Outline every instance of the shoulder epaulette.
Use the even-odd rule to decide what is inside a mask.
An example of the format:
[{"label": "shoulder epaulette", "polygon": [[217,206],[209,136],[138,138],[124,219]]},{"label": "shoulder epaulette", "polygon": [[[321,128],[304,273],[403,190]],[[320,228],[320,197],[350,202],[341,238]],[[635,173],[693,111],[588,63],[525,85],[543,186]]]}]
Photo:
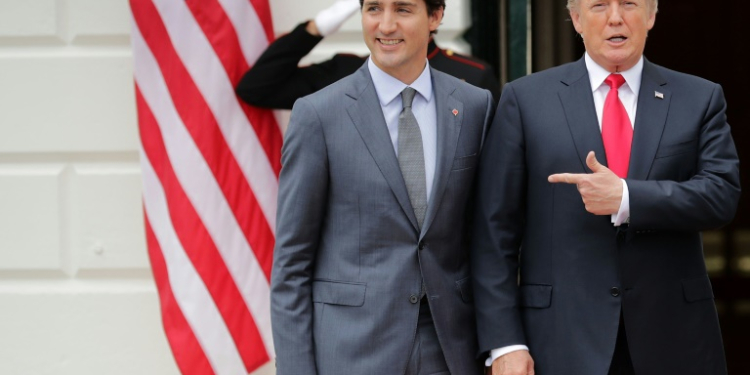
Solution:
[{"label": "shoulder epaulette", "polygon": [[441,50],[446,57],[464,64],[472,66],[482,70],[484,70],[485,66],[479,62],[475,61],[463,56],[457,54],[451,50]]}]

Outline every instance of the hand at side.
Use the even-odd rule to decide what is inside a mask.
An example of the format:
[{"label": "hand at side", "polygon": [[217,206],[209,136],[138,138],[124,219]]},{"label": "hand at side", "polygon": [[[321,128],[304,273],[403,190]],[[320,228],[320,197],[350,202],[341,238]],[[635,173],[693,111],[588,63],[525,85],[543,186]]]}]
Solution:
[{"label": "hand at side", "polygon": [[517,350],[499,357],[493,361],[491,369],[491,375],[534,375],[534,362],[527,350]]}]

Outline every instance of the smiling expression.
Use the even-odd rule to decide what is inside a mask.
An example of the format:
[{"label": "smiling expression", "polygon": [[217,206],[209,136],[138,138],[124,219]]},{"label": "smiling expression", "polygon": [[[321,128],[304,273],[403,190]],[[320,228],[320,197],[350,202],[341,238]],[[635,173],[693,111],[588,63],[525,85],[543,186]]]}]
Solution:
[{"label": "smiling expression", "polygon": [[429,40],[431,32],[437,29],[443,16],[442,8],[429,15],[424,0],[364,0],[362,12],[362,21],[364,40],[370,51],[372,61],[383,71],[407,84],[411,84],[424,70]]},{"label": "smiling expression", "polygon": [[655,21],[655,13],[651,6],[650,0],[580,0],[577,9],[571,10],[570,14],[576,30],[582,37],[587,52],[596,63],[611,72],[620,72],[630,69],[638,62],[643,53],[648,32],[653,28]]}]

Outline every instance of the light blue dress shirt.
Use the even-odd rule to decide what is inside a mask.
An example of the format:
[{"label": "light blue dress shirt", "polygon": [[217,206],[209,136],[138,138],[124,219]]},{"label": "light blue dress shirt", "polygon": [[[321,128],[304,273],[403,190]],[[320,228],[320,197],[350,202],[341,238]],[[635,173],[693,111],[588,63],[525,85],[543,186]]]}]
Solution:
[{"label": "light blue dress shirt", "polygon": [[380,104],[396,155],[398,155],[398,118],[403,108],[402,100],[400,94],[407,87],[411,87],[417,91],[412,103],[412,111],[418,123],[422,137],[425,165],[426,189],[426,196],[429,205],[435,174],[437,155],[437,119],[435,97],[434,98],[429,64],[425,58],[425,67],[420,76],[412,83],[408,85],[391,76],[376,66],[374,62],[368,58],[368,67]]}]

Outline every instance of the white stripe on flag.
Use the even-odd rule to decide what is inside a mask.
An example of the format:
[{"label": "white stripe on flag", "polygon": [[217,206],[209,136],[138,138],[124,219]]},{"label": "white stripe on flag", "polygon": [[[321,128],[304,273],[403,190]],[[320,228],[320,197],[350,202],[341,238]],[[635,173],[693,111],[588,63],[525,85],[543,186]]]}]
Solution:
[{"label": "white stripe on flag", "polygon": [[253,192],[275,237],[276,204],[278,191],[278,181],[261,144],[241,107],[233,86],[221,62],[184,1],[164,0],[154,0],[154,4],[159,12],[177,53],[197,86],[215,117],[223,135]]},{"label": "white stripe on flag", "polygon": [[165,81],[155,59],[136,26],[133,31],[132,42],[135,55],[135,78],[146,102],[149,106],[161,129],[166,150],[176,176],[212,238],[254,319],[263,340],[269,356],[273,356],[273,348],[270,315],[270,288],[264,274],[211,171],[184,125],[174,106]]},{"label": "white stripe on flag", "polygon": [[212,367],[217,375],[234,375],[246,373],[245,367],[235,344],[208,290],[192,264],[180,242],[170,219],[164,190],[145,153],[141,150],[141,160],[144,188],[144,207],[155,236],[159,243],[166,263],[170,285],[178,305],[195,335]]},{"label": "white stripe on flag", "polygon": [[256,12],[249,0],[218,0],[233,25],[235,31],[239,40],[242,51],[248,65],[252,67],[260,56],[268,46],[268,40],[263,25]]}]

